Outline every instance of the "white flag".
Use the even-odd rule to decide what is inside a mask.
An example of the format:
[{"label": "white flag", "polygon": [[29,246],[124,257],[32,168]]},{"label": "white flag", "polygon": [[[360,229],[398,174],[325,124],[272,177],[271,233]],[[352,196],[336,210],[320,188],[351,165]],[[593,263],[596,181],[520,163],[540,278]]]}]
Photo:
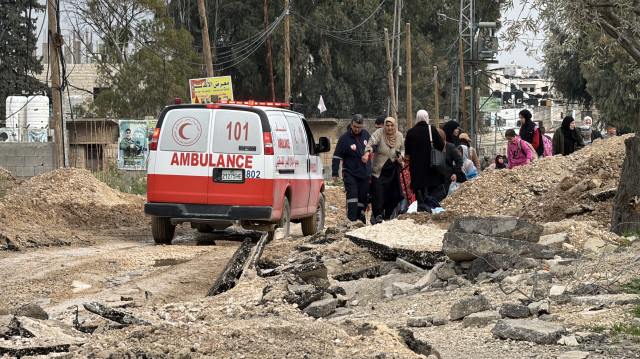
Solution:
[{"label": "white flag", "polygon": [[321,94],[319,102],[317,106],[321,113],[327,110],[327,109],[323,100],[322,96]]}]

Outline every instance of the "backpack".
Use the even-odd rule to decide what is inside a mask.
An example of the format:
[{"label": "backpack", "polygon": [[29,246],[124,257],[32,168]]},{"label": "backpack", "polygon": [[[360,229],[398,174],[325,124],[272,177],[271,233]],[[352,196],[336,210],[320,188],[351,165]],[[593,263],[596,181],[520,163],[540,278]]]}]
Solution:
[{"label": "backpack", "polygon": [[543,143],[544,147],[544,151],[543,155],[544,157],[548,157],[553,156],[553,147],[551,139],[545,136],[542,136]]},{"label": "backpack", "polygon": [[521,143],[523,142],[531,149],[532,153],[532,160],[534,160],[538,159],[538,154],[537,154],[535,149],[534,149],[532,144],[520,138],[518,142],[518,146],[522,152],[522,145]]}]

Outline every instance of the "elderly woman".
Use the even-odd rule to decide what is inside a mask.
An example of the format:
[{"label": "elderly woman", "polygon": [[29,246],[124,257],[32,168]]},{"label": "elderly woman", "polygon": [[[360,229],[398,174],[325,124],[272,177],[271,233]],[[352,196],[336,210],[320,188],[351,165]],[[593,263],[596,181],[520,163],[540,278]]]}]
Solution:
[{"label": "elderly woman", "polygon": [[390,219],[393,210],[403,198],[400,182],[399,171],[403,161],[404,143],[403,135],[397,129],[397,124],[395,119],[391,117],[387,117],[384,121],[384,127],[377,130],[372,134],[363,156],[363,160],[368,157],[372,151],[373,155],[371,177],[373,193],[373,213],[376,223],[380,223],[384,220]]}]

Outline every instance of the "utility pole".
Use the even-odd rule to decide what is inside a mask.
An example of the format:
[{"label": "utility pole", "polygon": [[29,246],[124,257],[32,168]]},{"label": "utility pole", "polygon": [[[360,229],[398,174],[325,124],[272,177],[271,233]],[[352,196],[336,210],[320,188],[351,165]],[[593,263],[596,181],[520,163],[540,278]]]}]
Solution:
[{"label": "utility pole", "polygon": [[467,119],[466,104],[466,94],[464,72],[463,48],[462,37],[459,38],[460,72],[461,96],[462,117],[464,131],[467,132],[467,124],[466,117]]},{"label": "utility pole", "polygon": [[212,63],[212,59],[211,50],[208,31],[208,27],[207,16],[205,7],[204,0],[198,0],[198,9],[202,34],[203,48],[204,59],[207,73],[207,77],[213,77],[214,75]]},{"label": "utility pole", "polygon": [[47,1],[49,49],[50,56],[52,99],[54,130],[54,145],[56,164],[57,169],[65,166],[64,159],[64,136],[62,122],[61,84],[59,70],[59,61],[58,54],[63,42],[63,37],[57,31],[57,10],[54,1]]},{"label": "utility pole", "polygon": [[[399,106],[399,76],[401,75],[402,69],[400,65],[400,36],[398,35],[396,53],[396,61],[397,69],[395,81],[395,84],[397,84],[395,97],[396,101],[396,110]],[[403,0],[399,0],[397,15],[397,27],[398,33],[400,33],[401,17],[401,13],[403,5]],[[395,120],[398,120],[397,116]]]},{"label": "utility pole", "polygon": [[284,102],[289,104],[291,97],[291,87],[290,64],[290,36],[289,29],[290,25],[289,20],[289,0],[285,0],[285,9],[286,13],[284,19],[284,34],[285,38],[284,43],[284,51],[285,85],[285,97]]},{"label": "utility pole", "polygon": [[[271,101],[275,103],[275,90],[273,72],[272,59],[270,41],[270,36],[266,38],[267,56],[268,65],[271,95]],[[269,25],[268,24],[268,20],[267,1],[263,0],[263,7],[264,19],[265,29],[267,29]]]},{"label": "utility pole", "polygon": [[388,66],[388,77],[390,93],[390,99],[392,111],[392,117],[397,120],[397,109],[395,99],[395,91],[394,86],[393,71],[392,60],[389,45],[389,39],[388,28],[384,28],[385,39],[385,43],[386,51]]},{"label": "utility pole", "polygon": [[407,80],[407,113],[408,129],[413,128],[412,119],[412,80],[411,73],[412,69],[411,64],[411,38],[410,23],[406,23],[406,30],[407,34],[406,39],[406,60],[407,74],[406,72]]},{"label": "utility pole", "polygon": [[435,119],[436,127],[439,128],[439,97],[438,74],[438,70],[437,66],[433,66],[434,72],[434,87],[435,107]]}]

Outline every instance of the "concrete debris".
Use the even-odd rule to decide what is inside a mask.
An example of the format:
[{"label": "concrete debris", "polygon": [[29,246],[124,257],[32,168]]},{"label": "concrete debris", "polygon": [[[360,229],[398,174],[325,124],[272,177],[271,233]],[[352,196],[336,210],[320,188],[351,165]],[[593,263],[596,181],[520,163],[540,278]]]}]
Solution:
[{"label": "concrete debris", "polygon": [[491,308],[491,304],[487,298],[480,294],[481,295],[475,295],[471,297],[464,298],[453,304],[450,310],[449,315],[449,320],[456,320],[461,319],[470,314],[488,310],[492,309]]},{"label": "concrete debris", "polygon": [[42,309],[38,304],[34,303],[29,303],[18,308],[14,314],[15,317],[20,317],[20,316],[43,320],[48,320],[49,316],[47,312]]},{"label": "concrete debris", "polygon": [[526,318],[531,315],[530,311],[528,307],[524,305],[516,303],[505,303],[500,307],[499,314],[505,317],[515,319]]},{"label": "concrete debris", "polygon": [[636,294],[603,294],[605,295],[583,296],[575,296],[571,298],[571,304],[578,306],[582,305],[599,306],[610,308],[611,307],[624,305],[631,304],[636,304],[640,303],[640,297]]},{"label": "concrete debris", "polygon": [[575,335],[572,335],[568,336],[563,336],[559,339],[557,343],[561,345],[570,346],[578,346],[579,344],[577,339]]},{"label": "concrete debris", "polygon": [[569,234],[563,232],[561,233],[557,233],[545,235],[541,236],[540,239],[539,244],[553,247],[562,249],[562,245],[569,242]]},{"label": "concrete debris", "polygon": [[327,316],[333,313],[336,309],[338,305],[339,301],[333,298],[330,298],[316,301],[308,305],[302,312],[306,314],[315,318],[319,318]]},{"label": "concrete debris", "polygon": [[451,259],[457,261],[472,260],[483,256],[488,253],[506,254],[538,259],[551,259],[557,256],[572,258],[578,257],[576,253],[534,243],[505,238],[493,237],[477,234],[471,234],[455,232],[447,232],[444,237],[443,246],[443,252]]},{"label": "concrete debris", "polygon": [[539,344],[555,344],[566,331],[565,327],[552,323],[534,320],[502,319],[497,322],[491,333],[498,338],[519,340],[533,342]]},{"label": "concrete debris", "polygon": [[465,316],[462,322],[462,327],[483,327],[487,325],[492,322],[502,319],[501,314],[496,311],[492,310],[487,310],[489,311],[484,311],[475,313]]},{"label": "concrete debris", "polygon": [[542,225],[532,224],[522,219],[515,217],[480,217],[471,216],[467,217],[461,217],[455,218],[449,228],[449,232],[453,232],[473,234],[478,234],[486,236],[507,238],[535,243],[539,241],[543,229]]},{"label": "concrete debris", "polygon": [[590,352],[580,351],[568,351],[557,356],[557,359],[586,359],[590,356]]},{"label": "concrete debris", "polygon": [[91,312],[99,315],[105,318],[121,324],[130,325],[152,325],[152,323],[144,319],[139,318],[130,313],[127,312],[120,309],[115,309],[96,302],[86,302],[88,303],[83,303],[83,307],[87,310]]}]

